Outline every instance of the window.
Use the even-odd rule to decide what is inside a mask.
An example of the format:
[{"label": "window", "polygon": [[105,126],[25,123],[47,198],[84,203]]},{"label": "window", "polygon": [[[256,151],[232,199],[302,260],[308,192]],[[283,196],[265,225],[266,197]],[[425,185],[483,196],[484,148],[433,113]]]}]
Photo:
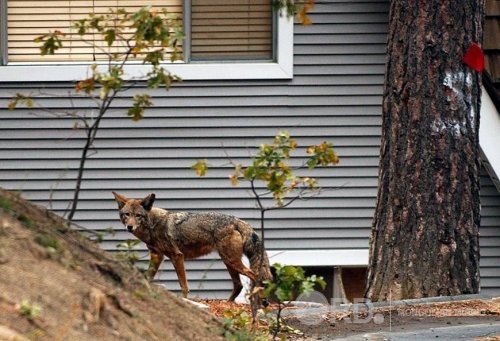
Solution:
[{"label": "window", "polygon": [[[41,1],[8,0],[0,2],[0,65],[0,81],[53,80],[73,80],[85,75],[89,63],[99,60],[99,53],[89,46],[77,41],[72,42],[54,56],[39,56],[38,46],[32,39],[50,30],[58,30],[71,33],[71,22],[86,17],[89,13],[104,14],[110,8],[126,8],[131,12],[145,5],[161,8],[166,7],[170,13],[175,13],[181,18],[186,39],[182,46],[184,62],[171,64],[166,66],[169,70],[185,79],[247,79],[270,78],[292,78],[292,51],[293,21],[283,16],[273,16],[269,0],[148,0],[140,2],[129,0],[63,0]],[[143,67],[133,63],[128,66],[131,76],[142,73]]]},{"label": "window", "polygon": [[[165,3],[165,7],[174,15],[182,16],[182,0],[168,0],[162,1],[148,0],[144,1],[80,0],[25,1],[19,0],[7,0],[7,31],[8,35],[7,56],[7,62],[39,62],[56,61],[61,62],[84,61],[90,62],[104,59],[99,49],[94,48],[84,42],[80,41],[76,31],[71,25],[76,21],[88,17],[89,12],[98,15],[106,14],[110,8],[114,9],[125,8],[129,13],[139,10],[142,5],[149,5],[154,6],[161,2]],[[64,48],[59,50],[55,55],[40,56],[39,44],[32,41],[37,37],[50,31],[58,30],[69,36],[69,41],[64,42]],[[90,34],[84,37],[89,41],[95,41],[95,45],[105,46],[104,42],[94,40],[101,38]]]},{"label": "window", "polygon": [[273,60],[273,40],[273,22],[271,6],[271,1],[267,0],[232,1],[220,0],[205,1],[201,0],[193,0],[191,10],[191,60],[239,59],[268,60]]}]

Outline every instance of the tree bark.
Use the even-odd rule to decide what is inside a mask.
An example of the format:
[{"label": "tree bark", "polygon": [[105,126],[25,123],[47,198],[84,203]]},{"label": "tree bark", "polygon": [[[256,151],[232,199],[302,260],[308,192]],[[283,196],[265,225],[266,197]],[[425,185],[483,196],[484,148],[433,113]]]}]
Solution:
[{"label": "tree bark", "polygon": [[383,116],[377,204],[372,229],[366,297],[375,301],[475,293],[479,291],[479,235],[480,213],[479,190],[479,143],[478,138],[481,85],[481,75],[463,64],[462,59],[468,47],[474,42],[482,43],[483,0],[430,0],[426,1],[392,0],[391,5],[383,105]]}]

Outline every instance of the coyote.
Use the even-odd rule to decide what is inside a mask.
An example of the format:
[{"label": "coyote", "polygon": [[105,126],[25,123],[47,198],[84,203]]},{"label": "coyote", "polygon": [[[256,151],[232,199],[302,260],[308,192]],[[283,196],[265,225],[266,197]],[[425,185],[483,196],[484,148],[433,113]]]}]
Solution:
[{"label": "coyote", "polygon": [[[243,274],[252,280],[253,285],[263,280],[272,279],[268,258],[258,235],[249,224],[233,216],[215,212],[202,213],[180,212],[173,212],[153,206],[155,194],[150,194],[142,199],[130,199],[122,195],[112,192],[118,204],[120,219],[129,232],[145,243],[150,253],[150,263],[146,273],[148,280],[152,281],[165,255],[173,262],[182,291],[183,296],[187,297],[189,291],[185,271],[184,260],[197,258],[216,250],[227,268],[233,283],[233,290],[228,300],[233,302],[243,288],[239,274]],[[244,265],[241,258],[244,253],[250,261],[250,269]]]}]

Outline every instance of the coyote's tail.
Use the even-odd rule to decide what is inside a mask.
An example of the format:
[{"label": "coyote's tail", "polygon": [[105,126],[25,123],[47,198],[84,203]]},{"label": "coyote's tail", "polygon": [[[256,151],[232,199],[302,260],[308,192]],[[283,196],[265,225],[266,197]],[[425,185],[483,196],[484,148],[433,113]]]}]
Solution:
[{"label": "coyote's tail", "polygon": [[244,254],[248,257],[250,264],[250,268],[255,274],[259,283],[265,280],[272,280],[273,278],[268,257],[261,239],[249,224],[243,221],[239,220],[238,225],[238,231],[242,234],[244,242],[243,248]]}]

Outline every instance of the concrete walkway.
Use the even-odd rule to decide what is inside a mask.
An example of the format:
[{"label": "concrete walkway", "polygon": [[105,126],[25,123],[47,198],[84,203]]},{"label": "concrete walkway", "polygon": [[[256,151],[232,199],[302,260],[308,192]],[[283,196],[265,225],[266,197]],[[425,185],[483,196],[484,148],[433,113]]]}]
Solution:
[{"label": "concrete walkway", "polygon": [[452,341],[459,340],[473,340],[479,337],[483,337],[500,335],[500,321],[495,323],[489,323],[469,325],[438,327],[427,328],[418,330],[399,332],[384,331],[375,333],[367,333],[359,334],[334,340],[359,341],[378,341],[389,340],[393,341],[406,340],[418,341],[439,340],[448,340]]},{"label": "concrete walkway", "polygon": [[[424,323],[421,325],[406,326],[405,330],[387,327],[381,331],[360,333],[342,338],[337,338],[334,340],[363,341],[378,341],[389,340],[393,341],[404,340],[418,341],[439,340],[448,340],[452,341],[457,340],[474,340],[479,337],[500,336],[500,316],[498,320],[494,320],[489,322],[470,321],[461,325],[455,325],[451,326],[446,324],[434,323],[431,325]],[[417,299],[388,302],[378,302],[372,303],[373,307],[396,307],[401,308],[410,307],[415,305],[426,304],[463,301],[481,299],[491,299],[492,297],[488,295],[475,294],[473,295],[463,295],[443,297],[436,297]]]}]

